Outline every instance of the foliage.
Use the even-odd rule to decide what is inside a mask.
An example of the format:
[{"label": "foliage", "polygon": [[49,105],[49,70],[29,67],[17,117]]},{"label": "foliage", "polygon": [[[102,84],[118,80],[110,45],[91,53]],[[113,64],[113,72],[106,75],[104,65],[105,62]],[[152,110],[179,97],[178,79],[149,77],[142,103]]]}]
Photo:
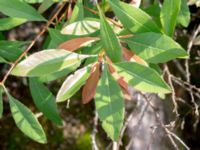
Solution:
[{"label": "foliage", "polygon": [[[151,66],[167,62],[176,58],[188,58],[186,51],[173,39],[174,31],[176,25],[181,25],[185,27],[189,24],[190,16],[188,7],[185,0],[164,0],[162,7],[158,9],[161,18],[155,18],[150,10],[146,11],[124,2],[117,0],[110,0],[94,5],[89,5],[87,1],[77,0],[73,12],[70,3],[68,6],[68,15],[60,19],[61,23],[56,23],[55,29],[48,28],[49,34],[46,41],[45,49],[30,55],[27,54],[28,50],[23,53],[22,47],[29,42],[15,41],[0,41],[0,63],[13,64],[11,69],[8,75],[27,77],[29,82],[29,86],[33,100],[37,108],[49,119],[58,125],[63,124],[57,109],[56,102],[64,102],[69,99],[79,90],[83,87],[82,100],[84,104],[88,103],[94,98],[96,110],[101,121],[103,128],[111,139],[115,141],[119,139],[125,116],[124,100],[129,93],[128,89],[128,85],[144,92],[150,92],[160,94],[165,94],[170,93],[171,89],[164,80],[161,74]],[[48,22],[42,15],[49,7],[58,2],[64,6],[69,2],[44,0],[37,1],[13,0],[0,0],[0,11],[8,17],[0,19],[0,31],[9,30],[26,22],[33,21]],[[10,108],[17,127],[25,134],[32,139],[40,143],[46,143],[46,138],[43,129],[34,114],[23,104],[9,94],[5,86],[6,75],[0,86],[0,117],[3,111],[2,90],[7,93],[9,100]],[[65,76],[67,76],[58,92],[56,98],[44,84]],[[108,10],[112,10],[116,16],[118,20],[116,21],[104,15]],[[27,2],[34,3],[41,3],[38,11]],[[88,7],[95,14],[92,14],[84,7]],[[29,55],[23,58],[24,54]]]}]

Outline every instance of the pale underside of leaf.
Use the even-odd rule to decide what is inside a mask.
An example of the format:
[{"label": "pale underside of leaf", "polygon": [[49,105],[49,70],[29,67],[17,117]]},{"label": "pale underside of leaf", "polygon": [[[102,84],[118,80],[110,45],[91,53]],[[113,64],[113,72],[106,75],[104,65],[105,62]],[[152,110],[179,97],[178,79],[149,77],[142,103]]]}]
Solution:
[{"label": "pale underside of leaf", "polygon": [[85,35],[93,33],[100,29],[100,22],[96,21],[88,20],[80,20],[82,21],[75,22],[71,24],[65,26],[61,31],[62,34],[73,35]]},{"label": "pale underside of leaf", "polygon": [[90,74],[90,72],[91,66],[87,66],[83,68],[78,70],[73,74],[67,77],[63,84],[62,85],[56,97],[56,101],[58,102],[62,102],[69,99],[72,96],[77,92],[86,81],[88,78]]},{"label": "pale underside of leaf", "polygon": [[38,76],[45,75],[59,71],[72,66],[84,59],[90,57],[89,55],[81,55],[64,50],[60,49],[59,50],[54,49],[52,50],[45,50],[35,53],[31,55],[26,59],[21,62],[16,66],[12,72],[13,75],[24,76]]}]

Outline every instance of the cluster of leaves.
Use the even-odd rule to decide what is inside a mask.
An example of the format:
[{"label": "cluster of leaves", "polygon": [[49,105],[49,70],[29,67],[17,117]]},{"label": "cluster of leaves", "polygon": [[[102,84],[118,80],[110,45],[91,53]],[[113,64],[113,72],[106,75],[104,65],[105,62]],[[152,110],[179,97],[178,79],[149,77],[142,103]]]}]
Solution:
[{"label": "cluster of leaves", "polygon": [[[124,99],[130,99],[131,95],[128,89],[129,85],[140,91],[162,94],[170,93],[170,88],[163,79],[158,65],[176,58],[188,58],[186,51],[175,41],[172,39],[176,25],[178,24],[186,27],[189,23],[190,15],[186,0],[164,0],[162,7],[156,2],[148,8],[141,9],[124,2],[117,0],[104,0],[101,4],[92,5],[89,1],[77,0],[73,12],[69,4],[67,20],[57,26],[56,29],[48,28],[49,34],[44,45],[45,49],[28,56],[16,65],[11,74],[17,76],[28,77],[29,81],[29,85],[33,100],[37,108],[49,119],[58,125],[63,125],[57,109],[56,102],[63,102],[69,99],[83,86],[82,91],[82,100],[84,104],[88,103],[94,98],[96,109],[103,128],[111,139],[116,141],[120,136],[120,132],[123,125],[125,108],[124,107]],[[0,11],[10,17],[0,19],[0,31],[8,30],[28,21],[47,21],[41,14],[57,1],[47,0],[0,0]],[[34,140],[41,143],[46,143],[46,136],[40,124],[32,112],[24,105],[10,95],[3,84],[0,90],[0,110],[1,116],[3,111],[2,92],[7,93],[12,114],[16,124],[22,132]],[[22,42],[0,41],[0,63],[7,63],[13,62],[22,54],[21,47],[27,42]],[[62,77],[67,76],[56,96],[56,98],[44,84]],[[119,20],[117,23],[103,14],[111,9]],[[26,2],[40,2],[41,4],[38,11],[32,7]],[[96,12],[97,15],[93,14],[83,7],[86,7]]]}]

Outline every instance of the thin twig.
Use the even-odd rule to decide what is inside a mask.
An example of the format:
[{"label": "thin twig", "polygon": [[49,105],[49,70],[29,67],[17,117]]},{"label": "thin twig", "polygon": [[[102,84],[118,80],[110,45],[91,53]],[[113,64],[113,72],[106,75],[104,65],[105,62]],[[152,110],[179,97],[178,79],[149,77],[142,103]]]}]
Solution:
[{"label": "thin twig", "polygon": [[[200,31],[200,24],[194,32],[189,43],[188,44],[187,52],[189,56],[190,55],[192,48],[192,47],[197,36]],[[186,78],[188,83],[190,83],[190,82],[191,78],[190,80],[191,75],[189,69],[190,71],[189,64],[189,59],[186,59],[185,63],[186,73]],[[195,101],[194,96],[192,92],[190,92],[191,100],[191,101],[193,104],[195,108],[195,113],[197,117],[198,118],[199,118],[199,114],[198,107],[197,103]],[[192,91],[192,89],[189,90]]]},{"label": "thin twig", "polygon": [[67,2],[63,3],[62,4],[58,10],[52,18],[48,21],[46,25],[42,30],[34,39],[27,48],[17,59],[11,66],[10,68],[3,78],[3,79],[0,83],[1,84],[5,84],[5,83],[11,72],[16,66],[19,61],[29,52],[39,38],[46,32],[48,28],[52,23],[54,20],[59,14],[64,7],[66,3]]},{"label": "thin twig", "polygon": [[184,140],[182,140],[174,133],[168,130],[169,134],[170,134],[177,140],[188,150],[190,150],[190,148],[182,141]]},{"label": "thin twig", "polygon": [[200,95],[199,88],[198,88],[194,86],[189,84],[190,83],[185,82],[178,78],[174,76],[172,76],[172,81],[179,85],[183,88],[189,92],[192,92],[196,97],[200,99]]},{"label": "thin twig", "polygon": [[145,94],[141,93],[141,94],[152,109],[155,113],[154,113],[156,118],[160,125],[164,130],[169,139],[176,150],[180,150],[179,149],[177,145],[173,139],[171,135],[172,134],[169,134],[168,130],[163,123],[160,118],[160,116],[155,107],[148,98]]},{"label": "thin twig", "polygon": [[98,124],[98,115],[96,111],[95,113],[94,119],[94,123],[93,130],[91,135],[92,145],[92,150],[99,150],[99,149],[96,142],[96,133],[98,132],[97,128]]},{"label": "thin twig", "polygon": [[164,70],[166,73],[168,77],[168,81],[172,90],[172,100],[174,107],[173,112],[175,112],[177,117],[179,116],[178,109],[178,105],[176,101],[175,89],[174,88],[172,81],[172,76],[166,63],[164,66]]}]

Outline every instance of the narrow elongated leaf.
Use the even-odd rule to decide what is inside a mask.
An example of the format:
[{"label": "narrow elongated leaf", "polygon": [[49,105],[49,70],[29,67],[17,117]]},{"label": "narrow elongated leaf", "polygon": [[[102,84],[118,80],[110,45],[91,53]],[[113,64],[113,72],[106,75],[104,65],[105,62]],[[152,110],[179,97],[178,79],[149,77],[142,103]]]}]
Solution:
[{"label": "narrow elongated leaf", "polygon": [[65,26],[61,31],[62,34],[73,35],[85,35],[93,33],[100,29],[100,22],[95,20],[83,19],[85,20],[78,21],[71,24]]},{"label": "narrow elongated leaf", "polygon": [[25,105],[21,103],[10,95],[8,94],[9,101],[10,107],[12,114],[13,117],[18,128],[26,135],[32,139],[40,143],[46,143],[47,141],[46,136],[40,124],[34,115]]},{"label": "narrow elongated leaf", "polygon": [[160,31],[159,27],[155,24],[152,18],[146,13],[140,9],[132,6],[123,2],[121,2],[118,0],[109,0],[110,4],[111,7],[114,12],[119,19],[121,21],[125,28],[134,33],[145,32],[160,32]]},{"label": "narrow elongated leaf", "polygon": [[0,19],[0,31],[9,30],[26,22],[27,20],[26,19],[18,18],[4,18]]},{"label": "narrow elongated leaf", "polygon": [[90,57],[90,55],[81,55],[64,50],[60,49],[54,50],[56,49],[51,49],[53,50],[45,50],[35,53],[31,55],[26,59],[21,62],[13,69],[12,73],[13,75],[22,76],[36,76],[47,75],[52,73],[57,72],[72,66],[76,64],[82,60],[86,58]]},{"label": "narrow elongated leaf", "polygon": [[65,42],[61,44],[60,44],[58,48],[60,49],[64,49],[69,51],[73,51],[72,52],[82,47],[86,46],[91,43],[97,40],[98,40],[98,38],[90,37],[84,37],[80,38],[76,38]]},{"label": "narrow elongated leaf", "polygon": [[0,41],[0,56],[6,60],[10,61],[14,61],[20,56],[23,51],[21,47],[26,44],[26,42],[14,41]]},{"label": "narrow elongated leaf", "polygon": [[189,7],[187,3],[189,1],[185,0],[181,0],[181,5],[179,13],[177,19],[177,24],[181,24],[182,26],[187,27],[189,25],[190,21],[190,12]]},{"label": "narrow elongated leaf", "polygon": [[3,112],[3,99],[2,94],[3,96],[3,89],[1,85],[0,88],[0,118],[2,118]]},{"label": "narrow elongated leaf", "polygon": [[137,89],[145,92],[160,93],[170,93],[170,89],[169,87],[160,76],[157,72],[152,69],[140,64],[132,62],[126,62],[122,63],[119,63],[115,65],[115,67],[117,71],[120,75],[124,77],[125,81],[130,85]]},{"label": "narrow elongated leaf", "polygon": [[189,56],[188,55],[184,49],[177,43],[169,37],[165,35],[157,33],[153,33],[149,32],[151,33],[143,33],[134,35],[134,36],[123,40],[128,43],[128,45],[130,48],[132,50],[140,57],[147,61],[147,62],[154,63],[163,63],[176,58],[186,58]]},{"label": "narrow elongated leaf", "polygon": [[123,125],[124,117],[124,102],[122,94],[120,88],[118,84],[111,75],[111,73],[110,75],[106,66],[105,67],[103,73],[100,79],[96,90],[95,101],[96,110],[100,119],[102,122],[102,126],[105,131],[110,138],[115,141],[119,139],[121,129]]},{"label": "narrow elongated leaf", "polygon": [[90,102],[95,95],[96,89],[100,75],[101,74],[100,71],[100,63],[98,62],[96,63],[95,63],[91,70],[91,72],[89,77],[86,82],[84,88],[83,86],[82,95],[82,100],[83,104],[86,104]]},{"label": "narrow elongated leaf", "polygon": [[85,19],[84,18],[84,11],[83,4],[83,0],[77,0],[76,4],[73,10],[71,17],[69,21],[69,23],[71,23]]},{"label": "narrow elongated leaf", "polygon": [[34,8],[27,4],[19,1],[20,0],[0,0],[0,11],[6,15],[7,15],[11,17],[21,18],[26,19],[30,21],[45,21],[45,20]]},{"label": "narrow elongated leaf", "polygon": [[54,72],[54,73],[42,76],[39,77],[39,80],[42,82],[48,82],[53,81],[62,77],[66,76],[70,73],[77,69],[80,65],[82,63],[79,62],[77,63],[72,66],[62,70],[63,71]]},{"label": "narrow elongated leaf", "polygon": [[55,123],[59,125],[62,125],[62,121],[60,117],[57,109],[56,100],[52,93],[49,90],[49,89],[44,86],[37,78],[30,78],[29,81],[29,85],[31,93],[33,99],[35,104],[40,111],[43,112],[43,113],[47,118],[51,120]]},{"label": "narrow elongated leaf", "polygon": [[111,27],[105,19],[104,15],[101,11],[99,7],[99,11],[101,20],[101,30],[100,28],[101,35],[101,39],[103,43],[103,45],[107,54],[111,59],[114,62],[120,62],[122,57],[121,46],[119,42],[119,40],[115,34]]},{"label": "narrow elongated leaf", "polygon": [[162,7],[160,16],[162,25],[164,30],[167,35],[171,36],[173,35],[177,20],[176,20],[179,13],[181,2],[181,0],[164,0],[163,5]]},{"label": "narrow elongated leaf", "polygon": [[77,92],[86,81],[90,74],[90,71],[91,67],[87,66],[83,68],[78,70],[73,74],[67,77],[63,84],[62,85],[57,95],[56,100],[58,102],[62,102],[69,99],[72,96]]}]

